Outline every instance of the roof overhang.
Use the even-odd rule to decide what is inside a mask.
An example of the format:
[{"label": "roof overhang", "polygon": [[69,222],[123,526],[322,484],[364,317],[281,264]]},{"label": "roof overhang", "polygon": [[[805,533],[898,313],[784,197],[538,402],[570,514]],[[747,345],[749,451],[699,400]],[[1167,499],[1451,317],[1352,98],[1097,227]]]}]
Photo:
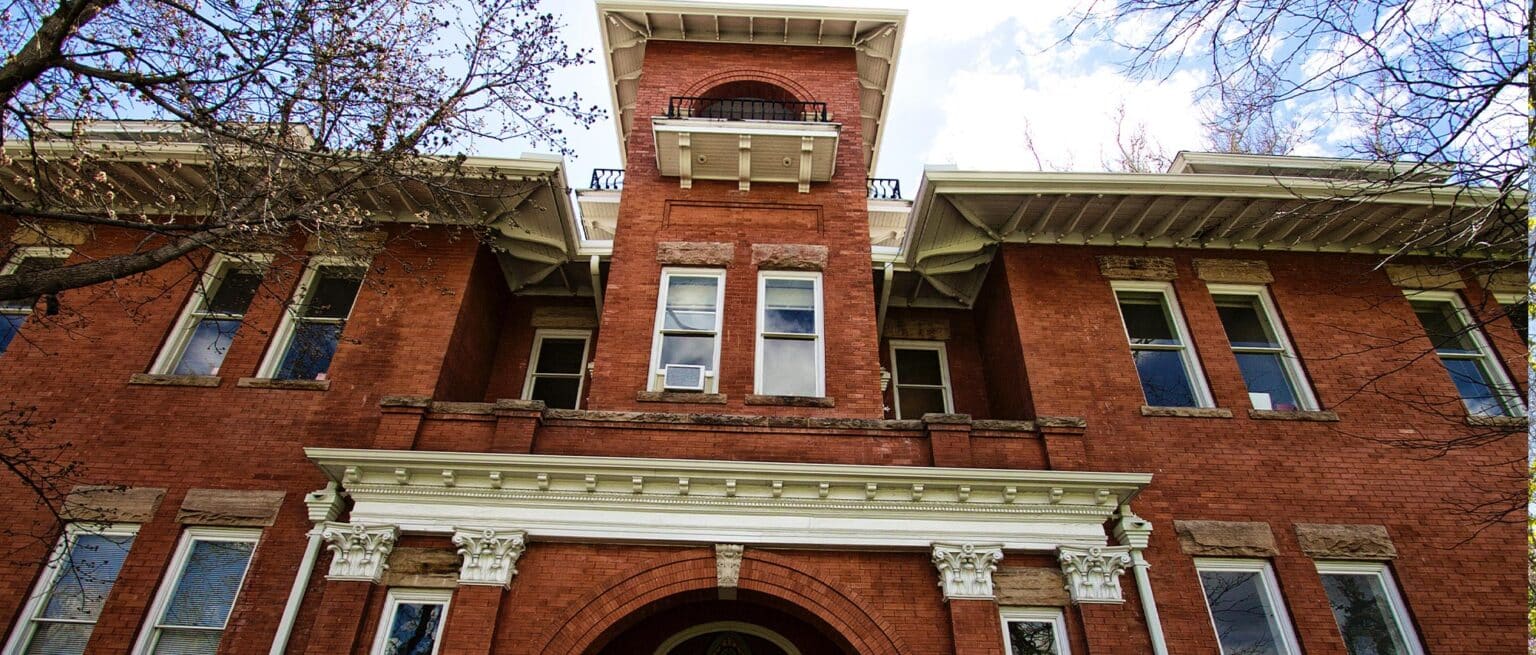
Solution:
[{"label": "roof overhang", "polygon": [[571,456],[308,448],[305,453],[354,501],[348,518],[352,523],[399,526],[404,531],[446,534],[463,527],[523,530],[534,539],[867,548],[929,548],[934,542],[995,543],[1010,549],[1054,551],[1058,546],[1107,546],[1104,523],[1152,481],[1151,474],[755,462]]},{"label": "roof overhang", "polygon": [[976,297],[997,247],[1007,243],[1262,250],[1519,258],[1524,255],[1522,234],[1516,233],[1524,221],[1525,194],[1504,195],[1495,189],[1424,184],[1388,186],[1377,182],[1255,175],[1016,172],[978,172],[930,169],[926,171],[914,202],[913,217],[898,258],[900,270],[911,273],[892,291],[897,305],[969,306]]},{"label": "roof overhang", "polygon": [[1180,151],[1170,162],[1167,172],[1173,174],[1205,174],[1316,178],[1342,180],[1363,180],[1410,179],[1417,182],[1441,183],[1445,181],[1454,170],[1448,165],[1430,164],[1410,164],[1398,162],[1365,160],[1343,158]]},{"label": "roof overhang", "polygon": [[739,4],[710,4],[697,2],[600,0],[597,6],[605,62],[621,157],[627,159],[626,145],[636,117],[636,100],[646,43],[653,40],[800,46],[845,47],[856,49],[864,157],[868,170],[874,171],[884,130],[906,16],[906,11],[781,5]]}]

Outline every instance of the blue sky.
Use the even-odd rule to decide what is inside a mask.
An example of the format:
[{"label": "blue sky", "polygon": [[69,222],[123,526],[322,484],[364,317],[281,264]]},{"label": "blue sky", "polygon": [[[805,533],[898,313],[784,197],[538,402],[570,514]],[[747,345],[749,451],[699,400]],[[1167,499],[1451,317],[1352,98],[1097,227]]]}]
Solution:
[{"label": "blue sky", "polygon": [[[1161,80],[1139,81],[1126,76],[1118,66],[1120,54],[1101,39],[1081,38],[1068,45],[1057,44],[1080,0],[981,1],[839,0],[837,5],[908,9],[909,14],[877,176],[901,178],[905,189],[914,190],[924,164],[951,164],[975,170],[1100,170],[1114,154],[1115,110],[1124,106],[1126,130],[1141,128],[1169,155],[1182,149],[1204,149],[1198,93],[1208,74],[1192,65]],[[572,183],[583,187],[592,167],[621,167],[612,120],[606,119],[587,131],[577,127],[566,130],[575,155],[567,159]],[[545,0],[545,9],[564,16],[566,39],[574,46],[601,50],[593,0]],[[606,108],[609,101],[601,62],[559,73],[556,83]],[[520,143],[482,144],[479,154],[513,156],[532,148]],[[1318,146],[1305,145],[1294,154],[1324,154]],[[1138,26],[1126,24],[1116,29],[1135,30]],[[1038,162],[1027,145],[1032,141]]]}]

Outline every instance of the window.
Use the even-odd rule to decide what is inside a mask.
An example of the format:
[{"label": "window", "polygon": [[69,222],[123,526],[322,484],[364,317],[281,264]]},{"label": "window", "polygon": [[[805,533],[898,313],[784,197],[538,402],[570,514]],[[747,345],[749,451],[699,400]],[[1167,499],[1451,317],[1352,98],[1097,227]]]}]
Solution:
[{"label": "window", "polygon": [[1268,562],[1262,560],[1198,559],[1196,565],[1209,611],[1223,655],[1291,655],[1297,652],[1295,635],[1273,579],[1273,574]]},{"label": "window", "polygon": [[448,605],[452,590],[390,589],[379,630],[371,651],[371,655],[434,655],[438,649]]},{"label": "window", "polygon": [[1056,608],[1002,608],[1005,655],[1069,655],[1063,611]]},{"label": "window", "polygon": [[1298,410],[1314,410],[1318,408],[1291,344],[1283,329],[1271,300],[1263,287],[1209,285],[1219,316],[1240,368],[1254,409],[1291,411]]},{"label": "window", "polygon": [[300,282],[293,302],[285,313],[259,377],[289,380],[327,380],[330,366],[362,282],[367,267],[354,260],[317,256],[310,261]]},{"label": "window", "polygon": [[766,272],[759,275],[756,380],[757,393],[768,395],[820,397],[824,395],[821,300],[821,273]]},{"label": "window", "polygon": [[242,585],[260,531],[216,528],[189,528],[182,536],[169,569],[170,574],[162,582],[149,615],[151,619],[134,652],[139,654],[212,655],[217,651],[225,626]]},{"label": "window", "polygon": [[50,654],[59,655],[83,653],[102,609],[134,540],[138,525],[70,524],[48,561],[47,567],[27,601],[22,613],[23,618],[12,634],[4,652],[8,655]]},{"label": "window", "polygon": [[1212,407],[1212,403],[1192,345],[1187,342],[1187,332],[1171,286],[1163,283],[1118,282],[1113,285],[1147,405],[1163,407]]},{"label": "window", "polygon": [[[25,274],[62,266],[72,251],[67,248],[39,247],[17,248],[11,257],[0,269],[0,275]],[[33,310],[37,297],[0,302],[0,354],[5,351]]]},{"label": "window", "polygon": [[716,388],[720,344],[719,340],[724,288],[724,271],[707,269],[664,269],[659,299],[653,348],[652,389],[664,389],[664,377],[667,365],[701,366],[705,374],[704,391],[709,392]]},{"label": "window", "polygon": [[1516,333],[1529,344],[1531,340],[1529,330],[1529,306],[1527,296],[1520,294],[1498,294],[1495,298],[1504,311]]},{"label": "window", "polygon": [[1352,655],[1422,655],[1422,649],[1405,609],[1399,593],[1386,566],[1376,562],[1316,562],[1317,566],[1347,650]]},{"label": "window", "polygon": [[1495,416],[1517,416],[1523,413],[1517,393],[1497,361],[1483,335],[1454,292],[1409,292],[1411,305],[1457,389],[1469,413],[1474,415]]},{"label": "window", "polygon": [[154,373],[209,376],[216,375],[251,302],[259,289],[264,273],[264,267],[271,259],[266,255],[244,255],[228,257],[221,254],[214,256],[177,323],[171,338],[166,344],[152,369]]},{"label": "window", "polygon": [[897,418],[918,418],[927,413],[953,413],[953,404],[948,372],[946,351],[943,342],[909,341],[894,341],[890,343],[893,375],[895,414]]},{"label": "window", "polygon": [[582,331],[540,330],[536,333],[522,397],[526,399],[543,401],[552,408],[577,409],[580,403],[591,332]]}]

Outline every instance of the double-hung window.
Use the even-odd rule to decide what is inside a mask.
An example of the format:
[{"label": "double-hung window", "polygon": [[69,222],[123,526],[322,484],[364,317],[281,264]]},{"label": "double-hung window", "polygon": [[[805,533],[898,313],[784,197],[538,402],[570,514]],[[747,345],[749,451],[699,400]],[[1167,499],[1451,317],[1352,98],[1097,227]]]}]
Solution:
[{"label": "double-hung window", "polygon": [[1486,416],[1523,416],[1519,396],[1481,331],[1455,292],[1420,291],[1408,293],[1411,305],[1457,389],[1462,400],[1470,414]]},{"label": "double-hung window", "polygon": [[1069,655],[1069,650],[1063,612],[1058,608],[1003,608],[1001,612],[1004,637],[1004,651],[1006,655]]},{"label": "double-hung window", "polygon": [[1529,304],[1528,297],[1523,294],[1497,294],[1496,298],[1515,331],[1524,342],[1531,343],[1529,329]]},{"label": "double-hung window", "polygon": [[[25,274],[58,267],[62,265],[72,252],[70,248],[42,247],[23,247],[15,250],[10,258],[0,269],[0,275]],[[4,352],[15,337],[28,316],[32,314],[38,298],[32,297],[0,302],[0,353]]]},{"label": "double-hung window", "polygon": [[757,393],[766,395],[819,397],[824,396],[821,273],[773,271],[760,273],[758,289],[758,322],[756,376]]},{"label": "double-hung window", "polygon": [[152,372],[164,374],[212,376],[217,374],[252,301],[260,287],[270,255],[249,255],[227,256],[219,253],[213,257],[163,349],[152,368]]},{"label": "double-hung window", "polygon": [[894,340],[890,343],[892,371],[893,393],[896,418],[917,419],[928,413],[953,413],[953,404],[944,342],[934,341],[906,341]]},{"label": "double-hung window", "polygon": [[183,533],[166,577],[162,582],[149,614],[150,619],[140,637],[134,652],[140,655],[195,655],[216,653],[231,611],[245,579],[249,563],[260,534],[257,530],[193,527]]},{"label": "double-hung window", "polygon": [[298,286],[293,301],[285,312],[259,376],[285,380],[323,380],[328,378],[331,361],[339,345],[346,322],[350,315],[367,267],[358,261],[344,258],[317,257],[311,259]]},{"label": "double-hung window", "polygon": [[[670,388],[710,392],[717,388],[725,273],[722,269],[663,269],[653,344],[651,390],[662,390]],[[676,375],[669,387],[668,366],[678,367],[702,373],[702,377]],[[697,383],[678,387],[680,382]]]},{"label": "double-hung window", "polygon": [[1253,409],[1290,411],[1318,409],[1294,349],[1283,329],[1267,291],[1262,287],[1211,285],[1210,289],[1220,318],[1248,390]]},{"label": "double-hung window", "polygon": [[577,409],[580,404],[591,333],[586,331],[560,330],[538,330],[535,335],[522,397],[529,400],[541,400],[550,408]]},{"label": "double-hung window", "polygon": [[434,655],[438,651],[449,602],[452,594],[451,590],[422,589],[390,589],[378,631],[370,655]]},{"label": "double-hung window", "polygon": [[1146,402],[1149,406],[1168,407],[1212,407],[1213,403],[1198,364],[1195,351],[1187,336],[1188,332],[1171,286],[1165,283],[1115,282],[1113,286]]},{"label": "double-hung window", "polygon": [[1402,598],[1386,566],[1377,562],[1320,562],[1316,564],[1347,651],[1352,655],[1422,655],[1423,650],[1407,614]]},{"label": "double-hung window", "polygon": [[18,624],[12,632],[4,651],[5,655],[26,655],[39,654],[62,655],[83,653],[102,609],[135,538],[138,525],[70,524],[50,558],[47,567],[27,601]]},{"label": "double-hung window", "polygon": [[1295,635],[1268,562],[1263,560],[1223,559],[1197,559],[1195,563],[1222,655],[1292,655],[1299,652]]}]

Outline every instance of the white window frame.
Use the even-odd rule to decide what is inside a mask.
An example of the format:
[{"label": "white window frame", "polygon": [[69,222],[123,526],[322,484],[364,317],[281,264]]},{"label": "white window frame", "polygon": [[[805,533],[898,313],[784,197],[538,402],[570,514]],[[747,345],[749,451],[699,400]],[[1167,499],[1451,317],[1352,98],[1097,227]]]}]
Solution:
[{"label": "white window frame", "polygon": [[274,259],[270,253],[245,253],[234,255],[216,253],[209,261],[192,294],[180,313],[171,333],[150,369],[152,374],[171,374],[180,363],[193,332],[204,318],[233,318],[235,315],[211,313],[205,310],[211,290],[221,283],[220,277],[237,269],[250,267],[264,272]]},{"label": "white window frame", "polygon": [[[1495,293],[1491,294],[1495,301],[1499,304],[1501,309],[1507,312],[1514,307],[1528,302],[1528,296],[1524,294],[1514,293]],[[1530,335],[1526,334],[1518,334],[1519,337],[1522,342],[1526,342],[1530,341]]]},{"label": "white window frame", "polygon": [[[24,260],[34,258],[57,259],[68,259],[73,253],[73,249],[68,247],[40,246],[29,246],[15,248],[0,268],[0,275],[12,275]],[[31,306],[23,308],[12,308],[0,306],[0,313],[28,316],[35,312]]]},{"label": "white window frame", "polygon": [[397,608],[402,604],[442,604],[442,618],[440,619],[434,636],[432,654],[436,654],[440,648],[442,637],[447,620],[453,589],[390,588],[376,635],[370,650],[371,655],[382,655],[393,626],[393,622]]},{"label": "white window frame", "polygon": [[1387,603],[1397,624],[1399,633],[1409,650],[1409,655],[1424,655],[1422,643],[1407,612],[1406,604],[1390,570],[1385,563],[1368,561],[1341,561],[1319,560],[1314,562],[1320,576],[1325,575],[1369,575],[1377,577],[1381,582],[1387,596]]},{"label": "white window frame", "polygon": [[[765,339],[777,339],[811,341],[815,344],[815,391],[813,397],[825,397],[825,339],[822,273],[818,271],[759,271],[757,289],[756,332],[754,373],[754,393],[763,394],[763,360]],[[769,279],[782,280],[811,280],[813,284],[813,299],[815,314],[815,334],[811,336],[797,333],[765,333],[766,283]]]},{"label": "white window frame", "polygon": [[704,331],[672,330],[663,330],[671,277],[713,277],[717,279],[716,315],[714,328],[711,333],[714,337],[714,349],[711,366],[705,373],[705,393],[713,393],[718,389],[721,346],[723,341],[723,317],[725,312],[724,301],[726,278],[726,270],[717,268],[697,268],[667,267],[662,269],[653,332],[652,353],[649,368],[650,374],[647,389],[653,391],[662,391],[665,371],[661,369],[662,340],[665,334],[689,334],[704,335]]},{"label": "white window frame", "polygon": [[[1484,332],[1482,325],[1469,311],[1460,294],[1454,291],[1404,290],[1405,295],[1409,301],[1438,302],[1449,303],[1462,323],[1464,329],[1478,351],[1476,355],[1452,357],[1457,359],[1480,360],[1489,377],[1489,383],[1503,398],[1503,404],[1510,417],[1526,417],[1526,410],[1519,390],[1512,382],[1501,358],[1497,357]],[[1450,372],[1441,360],[1444,356],[1436,348],[1433,354],[1447,375],[1447,379],[1455,388],[1455,380],[1450,378]],[[1463,408],[1467,407],[1463,398]],[[1458,388],[1457,397],[1461,396]]]},{"label": "white window frame", "polygon": [[[20,655],[25,652],[36,632],[39,617],[59,578],[64,572],[66,563],[77,540],[82,535],[99,535],[115,537],[136,537],[140,528],[139,524],[119,523],[70,523],[65,525],[63,534],[50,554],[43,570],[26,601],[17,623],[4,646],[3,655]],[[60,623],[86,623],[83,621],[49,621]]]},{"label": "white window frame", "polygon": [[1055,649],[1059,655],[1070,655],[1070,647],[1066,627],[1064,611],[1060,608],[1008,607],[1002,607],[1000,611],[1002,625],[1003,653],[1011,655],[1012,651],[1011,639],[1008,625],[1009,621],[1047,623],[1052,625]]},{"label": "white window frame", "polygon": [[[299,314],[309,301],[309,293],[320,268],[328,266],[355,267],[364,269],[364,280],[370,264],[369,260],[343,256],[326,255],[311,257],[307,262],[303,273],[291,299],[282,313],[282,317],[264,356],[256,377],[270,379],[275,377],[301,318]],[[324,318],[325,322],[347,323],[356,307],[356,296],[346,317],[338,321]],[[358,296],[363,292],[360,285]]]},{"label": "white window frame", "polygon": [[1277,650],[1281,655],[1296,655],[1300,654],[1299,641],[1284,601],[1276,582],[1277,579],[1270,561],[1261,559],[1221,558],[1195,558],[1194,562],[1197,573],[1196,583],[1201,587],[1201,594],[1213,632],[1220,650],[1219,631],[1203,582],[1198,579],[1198,573],[1205,571],[1251,572],[1259,574],[1260,585],[1275,614],[1274,619],[1278,625]]},{"label": "white window frame", "polygon": [[[903,418],[900,405],[900,373],[896,355],[896,350],[925,350],[937,352],[939,358],[944,408],[946,413],[954,413],[953,396],[947,358],[946,344],[942,341],[912,340],[890,340],[888,345],[891,370],[891,380],[892,398],[895,418]],[[907,385],[922,388],[933,388],[928,385],[914,385]],[[922,417],[907,417],[916,419]]]},{"label": "white window frame", "polygon": [[[1174,288],[1170,283],[1154,281],[1130,281],[1118,280],[1111,283],[1111,287],[1116,309],[1121,319],[1122,330],[1130,351],[1143,350],[1165,350],[1178,351],[1191,385],[1197,408],[1214,408],[1215,404],[1207,381],[1202,369],[1197,351],[1186,322]],[[1121,291],[1158,293],[1162,296],[1172,320],[1173,326],[1181,346],[1140,345],[1133,344],[1120,305],[1119,295]],[[1139,372],[1137,378],[1138,388],[1142,387]],[[1151,404],[1146,398],[1144,390],[1144,403]]]},{"label": "white window frame", "polygon": [[[185,572],[193,545],[198,541],[243,542],[259,544],[262,530],[236,528],[191,526],[184,529],[178,541],[175,552],[165,577],[161,580],[146,620],[132,652],[136,655],[145,655],[152,652],[157,643],[162,626],[161,622],[177,586]],[[231,602],[231,609],[219,631],[226,630],[229,618],[234,612],[245,582],[249,578],[251,566],[255,559],[257,546],[253,546],[251,554]],[[174,628],[180,628],[184,626],[168,626]]]},{"label": "white window frame", "polygon": [[[586,374],[586,366],[590,353],[592,332],[587,330],[539,329],[535,333],[531,352],[525,376],[525,383],[521,396],[523,400],[529,400],[534,389],[535,377],[539,375],[558,378],[575,378],[579,381],[576,397],[576,409],[580,409]],[[577,374],[536,374],[543,341],[547,339],[579,339],[583,341],[581,364]]]},{"label": "white window frame", "polygon": [[1300,359],[1284,325],[1266,286],[1257,285],[1208,284],[1208,290],[1214,301],[1215,296],[1246,296],[1256,298],[1261,316],[1278,340],[1280,348],[1240,347],[1229,343],[1234,353],[1259,353],[1278,354],[1291,383],[1301,409],[1305,411],[1315,411],[1321,408],[1309,379],[1300,363]]}]

